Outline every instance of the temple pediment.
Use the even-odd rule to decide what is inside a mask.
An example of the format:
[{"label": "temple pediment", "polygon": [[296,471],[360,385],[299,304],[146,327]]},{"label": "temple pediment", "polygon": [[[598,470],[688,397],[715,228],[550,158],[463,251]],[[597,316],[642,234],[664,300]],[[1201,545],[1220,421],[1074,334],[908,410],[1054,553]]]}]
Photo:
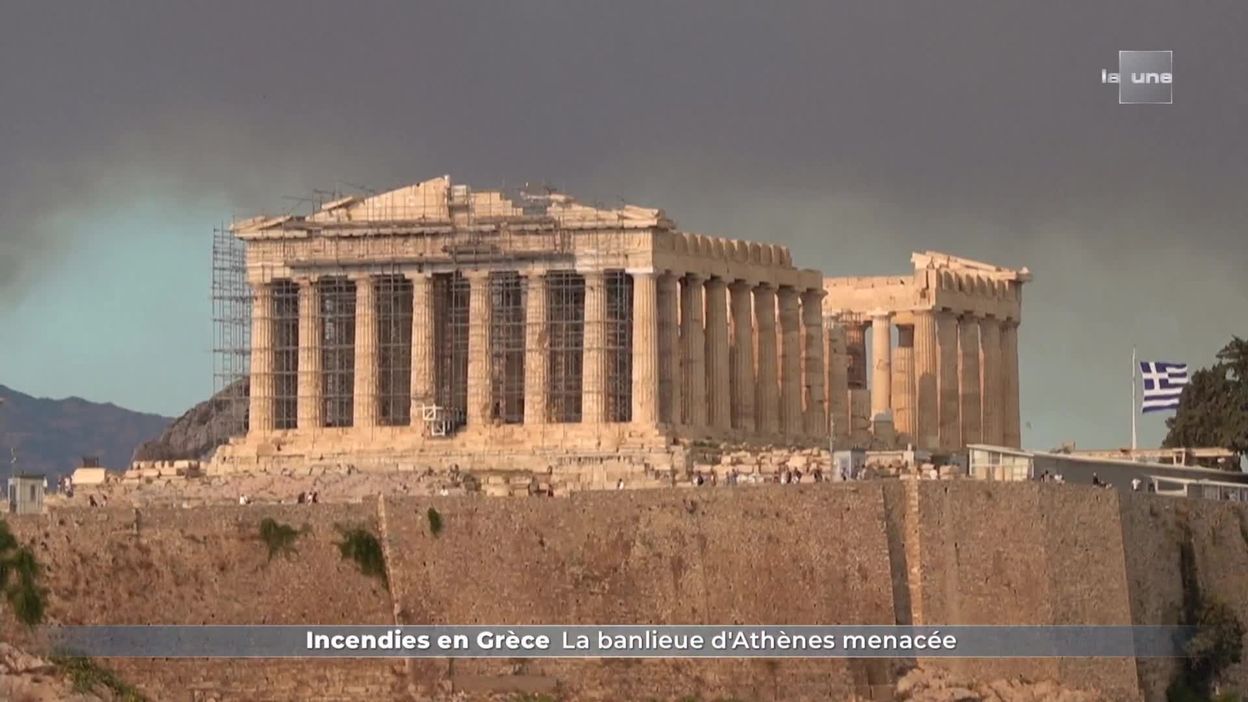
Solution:
[{"label": "temple pediment", "polygon": [[565,194],[551,191],[531,192],[524,189],[475,191],[469,185],[453,183],[449,175],[436,178],[373,195],[343,197],[325,204],[313,214],[306,216],[254,217],[235,224],[234,231],[243,234],[273,229],[317,229],[329,226],[363,226],[400,224],[421,225],[495,224],[507,222],[548,222],[571,228],[672,228],[672,223],[661,210],[628,205],[611,208],[584,204]]},{"label": "temple pediment", "polygon": [[1030,271],[1025,267],[1021,269],[1011,269],[993,264],[934,251],[914,252],[911,258],[915,270],[934,269],[947,270],[974,274],[994,279],[1015,280],[1022,282],[1030,281]]}]

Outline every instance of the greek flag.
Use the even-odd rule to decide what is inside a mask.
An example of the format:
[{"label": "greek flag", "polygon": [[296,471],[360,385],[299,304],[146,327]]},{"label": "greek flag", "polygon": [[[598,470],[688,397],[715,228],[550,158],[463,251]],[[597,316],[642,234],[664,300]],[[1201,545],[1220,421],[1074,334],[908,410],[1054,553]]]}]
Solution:
[{"label": "greek flag", "polygon": [[1143,380],[1143,393],[1142,412],[1163,411],[1178,408],[1182,391],[1189,381],[1188,368],[1187,364],[1166,362],[1140,362]]}]

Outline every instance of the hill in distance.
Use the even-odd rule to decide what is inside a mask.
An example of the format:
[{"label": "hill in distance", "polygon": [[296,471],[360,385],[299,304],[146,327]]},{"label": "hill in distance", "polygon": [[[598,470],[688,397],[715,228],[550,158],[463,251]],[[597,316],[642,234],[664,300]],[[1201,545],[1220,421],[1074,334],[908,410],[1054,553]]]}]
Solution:
[{"label": "hill in distance", "polygon": [[128,410],[109,403],[95,403],[76,397],[61,399],[35,398],[0,384],[0,475],[9,476],[11,466],[11,449],[16,451],[16,471],[22,473],[43,473],[51,479],[73,472],[85,455],[98,457],[102,466],[115,470],[126,469],[140,444],[161,434],[171,423],[171,418]]},{"label": "hill in distance", "polygon": [[235,427],[229,408],[241,400],[245,409],[249,388],[249,381],[244,378],[223,389],[208,399],[194,406],[167,426],[159,436],[143,442],[134,452],[134,460],[206,460],[218,446],[225,442]]}]

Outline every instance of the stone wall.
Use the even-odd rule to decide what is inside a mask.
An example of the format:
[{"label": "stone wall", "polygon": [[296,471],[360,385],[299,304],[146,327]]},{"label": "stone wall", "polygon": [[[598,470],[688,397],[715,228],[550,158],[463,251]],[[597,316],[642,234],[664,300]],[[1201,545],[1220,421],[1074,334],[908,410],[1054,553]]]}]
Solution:
[{"label": "stone wall", "polygon": [[[918,482],[919,596],[924,624],[1131,624],[1116,492],[1038,483],[997,484],[975,481]],[[1139,687],[1132,664],[1124,659],[998,659],[952,661],[948,667],[957,674],[987,678],[1017,675],[1058,679],[1070,685],[1100,689],[1125,697]]]},{"label": "stone wall", "polygon": [[[887,544],[882,530],[883,504],[878,484],[863,483],[832,491],[815,485],[791,487],[781,495],[774,489],[719,489],[585,493],[566,500],[534,499],[486,501],[463,498],[438,502],[446,530],[436,538],[430,534],[425,515],[430,501],[415,499],[385,501],[396,598],[402,623],[517,624],[558,623],[678,624],[747,623],[791,624],[821,622],[867,623],[893,620]],[[616,662],[609,664],[536,660],[523,664],[524,675],[563,681],[578,699],[643,699],[695,695],[705,698],[758,696],[762,685],[781,699],[844,698],[872,674],[863,663],[842,661],[754,662]],[[502,685],[514,662],[455,661],[454,675],[496,679]]]},{"label": "stone wall", "polygon": [[[1180,551],[1189,538],[1201,595],[1232,605],[1241,621],[1248,625],[1248,509],[1241,505],[1047,483],[989,483],[974,481],[916,482],[919,504],[918,551],[921,555],[917,587],[922,601],[912,604],[924,624],[1180,624],[1184,590]],[[1120,659],[1060,659],[1047,660],[922,661],[979,679],[1016,675],[1049,677],[1077,687],[1096,688],[1125,696],[1137,688],[1147,700],[1161,701],[1178,668],[1174,660],[1144,658],[1135,663]],[[1236,689],[1248,689],[1248,661],[1230,668],[1226,677]]]},{"label": "stone wall", "polygon": [[[15,534],[24,542],[34,543],[39,560],[45,565],[49,597],[48,618],[62,624],[200,624],[393,623],[390,595],[376,579],[365,577],[338,555],[336,525],[377,524],[373,505],[318,505],[316,510],[276,506],[255,510],[239,507],[208,507],[193,509],[64,509],[39,517],[11,520]],[[156,700],[219,700],[360,699],[356,692],[389,697],[402,680],[391,671],[393,661],[219,661],[124,659],[107,663]],[[277,557],[270,561],[258,527],[265,516],[307,531],[297,542],[293,558]],[[14,632],[7,620],[0,627]]]},{"label": "stone wall", "polygon": [[[397,497],[351,505],[226,506],[189,509],[79,509],[11,519],[14,530],[46,563],[52,620],[67,623],[371,623],[375,624],[680,623],[828,624],[913,622],[925,625],[1031,623],[1177,623],[1183,595],[1178,553],[1189,532],[1199,581],[1206,594],[1229,602],[1248,620],[1248,511],[1238,506],[1052,484],[881,480],[845,484],[773,485],[580,493],[561,498]],[[889,690],[905,661],[576,661],[572,660],[388,661],[126,661],[114,662],[121,675],[160,700],[399,699],[443,699],[458,691],[473,700],[525,690],[564,699],[845,699]],[[1111,699],[1161,699],[1174,671],[1166,662],[1114,660],[923,660],[921,664],[974,680],[1017,676],[1103,691]],[[337,525],[367,524],[381,536],[390,567],[390,588],[362,575],[336,552]],[[269,561],[258,523],[269,517],[307,530],[297,543],[298,554]],[[438,509],[445,527],[438,537],[430,534],[428,508]],[[1231,671],[1236,684],[1248,686],[1248,664]]]},{"label": "stone wall", "polygon": [[[1194,576],[1203,597],[1218,600],[1234,608],[1240,621],[1248,625],[1248,509],[1231,503],[1192,502],[1154,498],[1134,499],[1132,495],[1123,494],[1120,507],[1127,577],[1130,593],[1129,603],[1134,621],[1171,624],[1180,622],[1184,598],[1182,546],[1188,541],[1192,548]],[[1150,691],[1162,691],[1176,671],[1176,662],[1162,659],[1140,661],[1138,667],[1141,683]],[[1237,683],[1239,690],[1248,690],[1248,656],[1244,661],[1231,668],[1228,676]],[[1149,699],[1163,700],[1165,695],[1156,695]]]}]

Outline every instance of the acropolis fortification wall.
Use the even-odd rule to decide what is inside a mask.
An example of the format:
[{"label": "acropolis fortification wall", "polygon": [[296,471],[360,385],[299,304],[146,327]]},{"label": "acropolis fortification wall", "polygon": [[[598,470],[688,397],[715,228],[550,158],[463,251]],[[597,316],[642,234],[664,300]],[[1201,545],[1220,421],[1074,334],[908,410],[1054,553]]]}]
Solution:
[{"label": "acropolis fortification wall", "polygon": [[[857,483],[579,493],[568,498],[419,497],[371,499],[359,504],[209,507],[193,509],[69,509],[8,520],[45,565],[51,620],[69,624],[306,624],[749,623],[764,624],[1177,623],[1183,595],[1179,551],[1190,543],[1195,576],[1205,594],[1229,603],[1248,622],[1248,510],[1244,506],[1131,494],[1068,485],[884,480]],[[107,663],[154,699],[195,701],[319,699],[483,699],[524,689],[562,699],[842,699],[890,690],[900,661],[762,661],[381,661],[345,660],[120,660]],[[1058,659],[1002,661],[920,661],[980,679],[1017,675],[1102,691],[1108,699],[1162,699],[1173,670],[1169,662]],[[363,525],[377,532],[388,555],[389,588],[338,556],[339,525]],[[258,526],[267,516],[306,530],[293,556],[270,560]],[[1248,686],[1248,661],[1231,669],[1232,681]],[[433,506],[445,527],[433,536],[426,515]],[[9,637],[18,628],[6,619],[0,625]]]}]

